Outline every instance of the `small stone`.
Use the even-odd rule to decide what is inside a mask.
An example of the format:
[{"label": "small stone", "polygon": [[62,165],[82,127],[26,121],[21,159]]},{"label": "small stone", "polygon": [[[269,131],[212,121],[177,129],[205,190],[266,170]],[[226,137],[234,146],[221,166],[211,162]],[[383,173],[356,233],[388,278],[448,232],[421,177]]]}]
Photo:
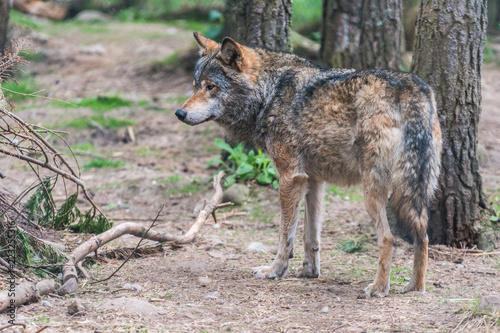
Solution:
[{"label": "small stone", "polygon": [[76,14],[75,20],[86,22],[101,22],[110,20],[110,16],[107,15],[99,11],[93,10],[82,10],[77,16]]},{"label": "small stone", "polygon": [[217,299],[220,294],[218,291],[214,291],[216,292],[206,294],[205,297],[205,299]]},{"label": "small stone", "polygon": [[133,291],[140,292],[142,291],[142,287],[140,285],[136,284],[131,284],[130,289]]},{"label": "small stone", "polygon": [[460,264],[456,264],[456,268],[459,269],[464,269],[466,266],[462,264],[458,263]]},{"label": "small stone", "polygon": [[199,277],[198,280],[199,284],[204,287],[209,285],[213,283],[213,280],[207,277]]},{"label": "small stone", "polygon": [[53,305],[47,300],[42,300],[41,302],[42,306],[45,306],[50,307]]},{"label": "small stone", "polygon": [[250,192],[249,188],[247,186],[240,184],[234,184],[225,191],[223,195],[222,202],[231,202],[235,204],[236,205],[241,205],[248,199]]},{"label": "small stone", "polygon": [[268,250],[266,246],[263,243],[259,242],[252,242],[247,246],[247,250],[257,252],[267,252]]},{"label": "small stone", "polygon": [[122,288],[125,289],[130,290],[131,288],[131,284],[129,283],[127,283],[123,285]]},{"label": "small stone", "polygon": [[500,295],[496,295],[492,294],[494,295],[489,295],[481,296],[479,301],[478,308],[482,311],[489,311],[487,310],[496,311],[500,311]]},{"label": "small stone", "polygon": [[189,307],[193,307],[196,305],[192,303],[187,303],[186,306]]},{"label": "small stone", "polygon": [[91,55],[104,55],[108,52],[107,51],[101,44],[95,44],[90,46],[89,46],[81,49],[81,53]]},{"label": "small stone", "polygon": [[83,315],[85,311],[85,307],[82,302],[81,300],[77,299],[73,300],[71,300],[67,309],[68,314],[73,315],[77,314],[82,315]]},{"label": "small stone", "polygon": [[329,312],[329,307],[325,305],[325,306],[322,307],[320,311],[320,312],[325,313]]},{"label": "small stone", "polygon": [[218,306],[219,305],[223,305],[224,304],[224,300],[220,299],[218,300],[217,301]]}]

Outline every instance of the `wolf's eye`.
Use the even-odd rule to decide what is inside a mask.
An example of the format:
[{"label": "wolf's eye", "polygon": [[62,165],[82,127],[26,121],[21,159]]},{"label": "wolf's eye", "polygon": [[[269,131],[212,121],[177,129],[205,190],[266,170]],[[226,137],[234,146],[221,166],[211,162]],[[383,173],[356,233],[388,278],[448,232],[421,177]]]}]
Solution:
[{"label": "wolf's eye", "polygon": [[207,91],[210,91],[214,89],[216,87],[213,85],[207,85],[206,88]]}]

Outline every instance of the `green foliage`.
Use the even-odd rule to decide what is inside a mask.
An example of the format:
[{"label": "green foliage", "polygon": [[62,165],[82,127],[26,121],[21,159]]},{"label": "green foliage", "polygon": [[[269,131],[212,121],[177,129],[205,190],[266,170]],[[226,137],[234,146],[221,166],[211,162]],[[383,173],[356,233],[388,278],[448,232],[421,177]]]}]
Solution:
[{"label": "green foliage", "polygon": [[[24,206],[28,219],[41,226],[57,229],[68,227],[75,231],[82,232],[91,232],[97,234],[107,230],[112,226],[112,222],[108,222],[104,216],[100,215],[96,215],[94,210],[90,209],[83,213],[76,207],[78,196],[77,192],[68,197],[66,201],[57,209],[52,196],[53,185],[51,183],[51,178],[46,178],[35,190]],[[34,245],[32,240],[28,241],[24,238],[29,237],[29,234],[18,236],[19,242],[23,249],[22,253],[26,256],[27,261],[35,252],[28,247]],[[72,224],[78,221],[80,221],[76,224]]]},{"label": "green foliage", "polygon": [[93,216],[91,209],[84,214],[80,216],[79,223],[69,226],[71,230],[78,233],[88,233],[99,234],[110,229],[114,225],[113,221],[108,221],[103,215]]},{"label": "green foliage", "polygon": [[362,237],[358,237],[360,238],[352,239],[346,239],[341,241],[340,245],[340,249],[345,252],[350,253],[354,253],[363,252],[367,251],[364,245],[366,241],[366,238]]},{"label": "green foliage", "polygon": [[113,161],[102,159],[95,159],[86,164],[81,167],[85,170],[86,170],[94,168],[117,168],[125,166],[125,163],[122,161]]},{"label": "green foliage", "polygon": [[292,26],[293,30],[298,32],[313,40],[319,41],[321,36],[319,30],[321,25],[322,15],[322,1],[297,0],[293,0],[292,17]]},{"label": "green foliage", "polygon": [[102,115],[95,115],[88,117],[83,117],[74,119],[64,124],[63,126],[79,129],[85,129],[93,127],[93,122],[105,128],[109,129],[113,129],[120,128],[133,125],[135,123],[131,120],[127,119],[118,119],[113,117],[109,117]]},{"label": "green foliage", "polygon": [[215,163],[220,165],[219,169],[225,171],[227,175],[224,185],[228,187],[239,181],[243,181],[255,179],[259,184],[264,185],[272,184],[275,189],[277,189],[279,176],[276,170],[272,164],[272,160],[260,150],[257,150],[257,154],[252,150],[250,150],[247,155],[244,151],[244,147],[240,142],[236,147],[232,147],[221,139],[216,139],[215,142],[216,146],[229,153],[226,164],[221,158],[213,158],[208,162],[207,167]]},{"label": "green foliage", "polygon": [[35,93],[37,90],[37,85],[35,81],[32,77],[26,77],[17,80],[17,83],[12,80],[2,83],[2,88],[4,88],[4,93],[6,98],[11,101],[18,102],[22,101],[26,99],[31,96],[25,96]]}]

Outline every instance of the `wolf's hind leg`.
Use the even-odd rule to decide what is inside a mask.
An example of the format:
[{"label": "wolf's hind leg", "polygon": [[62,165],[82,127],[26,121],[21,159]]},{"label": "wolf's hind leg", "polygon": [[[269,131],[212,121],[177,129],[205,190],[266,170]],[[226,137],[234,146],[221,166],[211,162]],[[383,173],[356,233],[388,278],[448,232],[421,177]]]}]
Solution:
[{"label": "wolf's hind leg", "polygon": [[[412,291],[416,291],[425,292],[425,282],[428,259],[428,237],[424,230],[427,228],[421,228],[420,235],[418,232],[415,238],[414,245],[414,256],[413,269],[412,274],[410,280],[404,287],[402,291],[404,293]],[[426,211],[424,211],[419,218],[424,225],[427,226],[427,222],[428,216]]]},{"label": "wolf's hind leg", "polygon": [[284,277],[288,271],[289,265],[289,257],[293,250],[293,240],[297,226],[301,199],[307,187],[308,177],[305,173],[292,174],[294,175],[286,174],[280,175],[279,188],[281,212],[280,231],[280,236],[277,255],[271,266],[261,266],[252,268],[253,274],[258,278],[269,278]]},{"label": "wolf's hind leg", "polygon": [[306,196],[304,232],[304,258],[302,267],[299,267],[296,272],[296,276],[302,278],[306,277],[311,278],[317,278],[320,274],[320,241],[322,222],[323,196],[324,182],[310,181]]},{"label": "wolf's hind leg", "polygon": [[388,295],[390,287],[390,273],[392,257],[393,243],[393,236],[390,230],[386,214],[386,207],[388,192],[380,183],[376,186],[370,181],[364,181],[364,193],[366,209],[376,227],[378,244],[380,251],[378,269],[373,283],[364,289],[366,296],[370,297],[374,296],[383,297]]}]

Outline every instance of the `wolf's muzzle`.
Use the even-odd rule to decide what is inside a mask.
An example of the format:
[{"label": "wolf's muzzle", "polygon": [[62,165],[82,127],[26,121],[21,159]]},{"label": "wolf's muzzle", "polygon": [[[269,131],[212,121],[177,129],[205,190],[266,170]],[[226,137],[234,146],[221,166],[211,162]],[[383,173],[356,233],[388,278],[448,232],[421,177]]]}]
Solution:
[{"label": "wolf's muzzle", "polygon": [[187,112],[183,109],[178,109],[175,113],[175,114],[179,120],[183,121],[185,118],[187,114]]}]

